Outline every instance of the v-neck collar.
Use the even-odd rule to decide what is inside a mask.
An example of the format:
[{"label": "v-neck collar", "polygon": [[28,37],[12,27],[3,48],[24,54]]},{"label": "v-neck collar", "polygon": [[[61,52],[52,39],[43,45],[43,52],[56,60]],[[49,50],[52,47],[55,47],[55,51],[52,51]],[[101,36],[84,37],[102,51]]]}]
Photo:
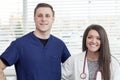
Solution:
[{"label": "v-neck collar", "polygon": [[47,42],[45,46],[44,46],[40,40],[39,39],[39,38],[34,35],[33,32],[31,32],[32,38],[35,40],[37,44],[41,46],[46,48],[51,40],[52,39],[52,35],[49,36],[51,37],[49,37]]}]

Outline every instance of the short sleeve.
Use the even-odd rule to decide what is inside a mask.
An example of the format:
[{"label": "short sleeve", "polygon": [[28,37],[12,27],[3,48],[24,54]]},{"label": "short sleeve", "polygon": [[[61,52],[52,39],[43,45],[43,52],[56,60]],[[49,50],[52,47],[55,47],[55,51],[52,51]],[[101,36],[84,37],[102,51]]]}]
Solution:
[{"label": "short sleeve", "polygon": [[64,45],[63,49],[62,60],[61,60],[63,64],[71,55],[69,51],[68,50],[68,49],[64,43],[63,47]]},{"label": "short sleeve", "polygon": [[13,65],[18,59],[18,51],[17,46],[15,41],[13,41],[5,51],[1,54],[1,58],[5,60],[6,62],[6,64],[7,62],[9,66]]}]

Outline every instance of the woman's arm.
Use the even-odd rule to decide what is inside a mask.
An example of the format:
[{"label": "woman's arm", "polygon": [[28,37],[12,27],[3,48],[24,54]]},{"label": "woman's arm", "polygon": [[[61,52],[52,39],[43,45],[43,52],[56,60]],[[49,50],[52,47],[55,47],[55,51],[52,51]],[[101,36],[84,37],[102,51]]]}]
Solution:
[{"label": "woman's arm", "polygon": [[73,73],[72,70],[73,72],[73,62],[72,57],[69,57],[62,65],[62,80],[73,80],[72,78],[73,74],[72,76]]}]

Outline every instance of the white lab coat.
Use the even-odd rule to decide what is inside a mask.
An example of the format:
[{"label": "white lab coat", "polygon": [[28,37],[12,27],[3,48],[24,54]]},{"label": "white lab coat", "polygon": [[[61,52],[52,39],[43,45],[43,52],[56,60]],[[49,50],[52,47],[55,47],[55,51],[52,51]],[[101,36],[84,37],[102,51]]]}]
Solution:
[{"label": "white lab coat", "polygon": [[[88,67],[87,60],[86,61],[85,72],[87,75],[86,79],[81,79],[80,76],[80,75],[83,71],[84,59],[86,52],[84,52],[70,57],[62,64],[62,80],[90,80],[89,79]],[[111,67],[110,65],[111,73],[111,79],[109,80],[120,80],[120,63],[115,58],[111,56]],[[97,77],[96,75],[96,80],[102,80],[100,79],[101,77],[101,73],[98,72]]]}]

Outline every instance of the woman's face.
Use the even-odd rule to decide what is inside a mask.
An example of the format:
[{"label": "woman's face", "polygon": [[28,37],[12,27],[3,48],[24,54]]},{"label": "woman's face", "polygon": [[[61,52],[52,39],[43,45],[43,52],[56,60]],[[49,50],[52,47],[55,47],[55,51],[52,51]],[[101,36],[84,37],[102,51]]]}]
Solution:
[{"label": "woman's face", "polygon": [[100,47],[101,42],[100,39],[99,33],[95,30],[93,30],[93,29],[89,31],[87,36],[86,39],[86,45],[88,49],[88,51],[94,53],[98,51]]}]

